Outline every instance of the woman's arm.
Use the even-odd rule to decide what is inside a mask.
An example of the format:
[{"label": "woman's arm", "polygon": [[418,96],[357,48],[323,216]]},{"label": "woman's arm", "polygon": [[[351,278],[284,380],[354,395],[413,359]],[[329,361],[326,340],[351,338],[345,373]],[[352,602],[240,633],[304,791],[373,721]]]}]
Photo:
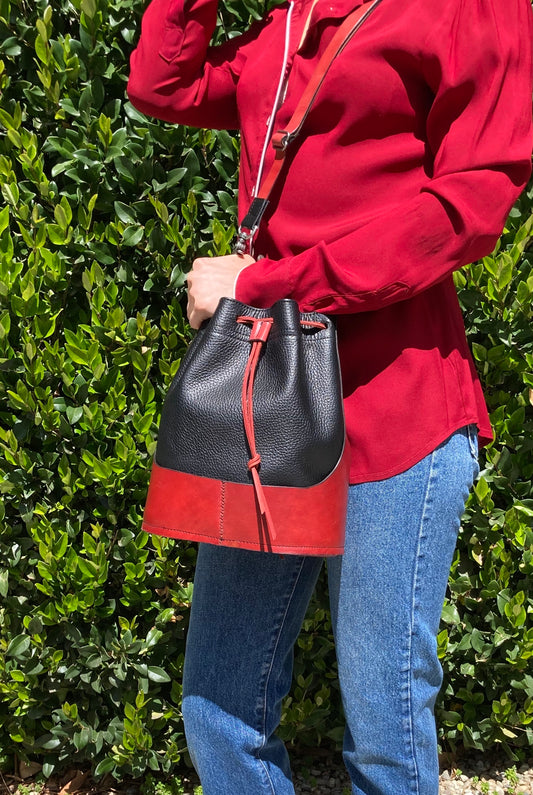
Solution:
[{"label": "woman's arm", "polygon": [[415,295],[447,277],[454,270],[491,252],[502,230],[509,210],[526,183],[531,170],[531,65],[532,17],[530,0],[450,0],[445,6],[422,50],[426,80],[436,94],[427,122],[427,143],[434,155],[433,177],[419,195],[328,245],[323,241],[298,255],[278,260],[262,259],[239,273],[235,297],[247,303],[266,307],[284,296],[296,299],[303,311],[318,310],[331,313],[348,313],[375,310]]},{"label": "woman's arm", "polygon": [[185,10],[185,0],[152,0],[143,17],[141,35],[130,61],[130,74],[127,90],[131,103],[143,113],[168,121],[199,127],[223,129],[238,129],[239,123],[235,97],[237,81],[249,49],[257,38],[262,23],[255,23],[248,32],[217,47],[208,47],[215,27],[218,0],[187,0]]}]

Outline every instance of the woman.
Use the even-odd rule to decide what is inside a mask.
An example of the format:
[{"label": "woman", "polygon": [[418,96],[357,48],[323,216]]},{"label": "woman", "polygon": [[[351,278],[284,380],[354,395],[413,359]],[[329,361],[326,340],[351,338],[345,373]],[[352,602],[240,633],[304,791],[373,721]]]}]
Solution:
[{"label": "woman", "polygon": [[[275,191],[251,255],[196,259],[189,278],[189,320],[195,329],[211,315],[223,295],[263,308],[284,297],[296,299],[302,311],[319,311],[337,316],[347,429],[352,452],[345,554],[328,560],[329,590],[346,724],[344,756],[354,792],[369,795],[437,795],[438,765],[433,706],[442,680],[435,639],[463,505],[477,470],[477,444],[491,440],[490,422],[468,348],[451,272],[492,251],[509,210],[529,177],[531,148],[531,5],[523,0],[383,0],[332,65]],[[207,795],[294,793],[286,750],[275,734],[283,698],[291,686],[292,650],[322,563],[318,558],[274,555],[200,545],[184,674],[183,714],[190,752]],[[352,0],[294,0],[277,8],[243,35],[215,48],[208,45],[216,20],[217,0],[153,0],[144,16],[141,39],[132,57],[128,96],[139,110],[170,122],[242,130],[239,212],[242,219],[260,177],[275,155],[265,144],[266,128],[283,129],[336,28],[357,3]]]}]

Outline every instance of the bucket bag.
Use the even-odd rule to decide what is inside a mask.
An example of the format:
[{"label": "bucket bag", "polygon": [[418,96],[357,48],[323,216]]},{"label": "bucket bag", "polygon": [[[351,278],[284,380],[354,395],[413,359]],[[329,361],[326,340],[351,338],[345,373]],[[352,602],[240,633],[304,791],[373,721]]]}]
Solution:
[{"label": "bucket bag", "polygon": [[222,299],[212,319],[198,332],[185,357],[165,400],[143,523],[144,529],[169,536],[264,551],[301,554],[333,555],[342,553],[348,479],[342,399],[335,330],[332,321],[317,314],[301,314],[294,300],[281,300],[268,310],[253,308],[230,299]]},{"label": "bucket bag", "polygon": [[[334,555],[343,553],[348,488],[349,452],[345,434],[341,381],[335,326],[331,319],[319,313],[301,313],[295,300],[285,299],[264,310],[224,297],[211,319],[204,324],[189,347],[164,402],[143,521],[143,530],[165,536],[279,554]],[[286,129],[271,136],[277,156],[240,227],[234,251],[239,254],[249,250],[282,167],[287,149],[299,133],[332,61],[381,0],[363,5],[345,19],[323,54]]]}]

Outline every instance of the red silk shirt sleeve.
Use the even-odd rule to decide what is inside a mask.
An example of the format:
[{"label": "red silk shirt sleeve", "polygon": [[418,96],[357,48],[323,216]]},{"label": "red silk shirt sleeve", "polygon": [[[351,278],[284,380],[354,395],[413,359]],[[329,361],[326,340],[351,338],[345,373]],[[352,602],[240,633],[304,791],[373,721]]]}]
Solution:
[{"label": "red silk shirt sleeve", "polygon": [[531,58],[532,22],[530,0],[460,0],[444,9],[422,49],[423,74],[435,97],[426,124],[426,139],[433,156],[433,173],[417,195],[332,242],[320,242],[294,256],[276,260],[265,258],[241,272],[236,285],[236,297],[245,303],[267,306],[286,296],[298,300],[301,310],[331,313],[352,313],[376,310],[418,294],[447,277],[454,270],[491,252],[497,241],[511,207],[526,183],[531,171]]},{"label": "red silk shirt sleeve", "polygon": [[239,121],[236,100],[236,85],[247,55],[247,48],[256,38],[260,25],[254,24],[244,35],[231,39],[218,47],[210,47],[209,43],[216,24],[217,0],[152,0],[143,17],[140,40],[130,59],[130,75],[127,88],[129,98],[133,105],[142,112],[163,120],[198,127],[222,129],[238,129]]}]

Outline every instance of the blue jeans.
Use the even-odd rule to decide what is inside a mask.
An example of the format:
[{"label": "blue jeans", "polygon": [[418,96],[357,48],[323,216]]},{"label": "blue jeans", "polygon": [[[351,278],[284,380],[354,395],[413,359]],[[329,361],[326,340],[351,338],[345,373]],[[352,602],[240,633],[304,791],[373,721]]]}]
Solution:
[{"label": "blue jeans", "polygon": [[[328,559],[329,591],[346,725],[343,757],[350,776],[354,795],[438,795],[437,743],[433,709],[443,675],[437,656],[436,638],[448,576],[464,504],[477,470],[477,439],[474,427],[461,429],[411,469],[387,480],[350,486],[345,554]],[[318,558],[263,553],[200,545],[183,680],[183,713],[189,750],[206,795],[292,795],[294,791],[286,748],[275,734],[280,718],[281,704],[291,685],[293,649],[323,561]]]}]

